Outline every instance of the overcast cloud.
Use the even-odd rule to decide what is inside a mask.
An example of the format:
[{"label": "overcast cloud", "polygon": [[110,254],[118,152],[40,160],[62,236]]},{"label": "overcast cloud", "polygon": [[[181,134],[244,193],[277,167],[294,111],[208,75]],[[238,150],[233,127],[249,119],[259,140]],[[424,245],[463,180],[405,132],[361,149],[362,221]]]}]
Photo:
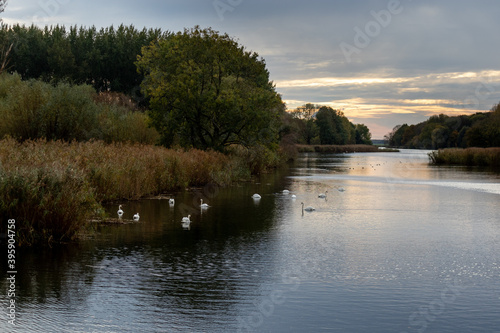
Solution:
[{"label": "overcast cloud", "polygon": [[273,81],[290,109],[309,102],[341,108],[352,122],[366,124],[376,139],[381,138],[397,124],[421,122],[436,113],[462,114],[488,110],[500,100],[500,19],[500,2],[494,0],[456,1],[404,0],[331,1],[265,0],[144,0],[140,1],[120,0],[10,0],[1,16],[6,23],[81,25],[102,27],[133,24],[136,28],[149,27],[172,31],[177,31],[197,25],[228,33],[249,49],[256,52],[265,59]]}]

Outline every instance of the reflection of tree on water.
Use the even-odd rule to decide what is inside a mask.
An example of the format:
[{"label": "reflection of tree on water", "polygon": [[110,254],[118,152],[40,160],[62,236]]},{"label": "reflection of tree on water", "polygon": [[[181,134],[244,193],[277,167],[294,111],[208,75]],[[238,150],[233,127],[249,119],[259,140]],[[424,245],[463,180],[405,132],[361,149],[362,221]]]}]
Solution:
[{"label": "reflection of tree on water", "polygon": [[[279,173],[263,177],[259,183],[246,186],[221,189],[210,199],[211,208],[192,217],[191,230],[181,230],[180,203],[190,204],[196,196],[192,190],[176,194],[176,204],[172,209],[166,200],[148,200],[126,203],[126,211],[140,211],[141,223],[116,226],[99,226],[92,240],[42,250],[24,249],[19,256],[18,293],[16,300],[20,303],[20,317],[21,325],[31,325],[37,321],[40,327],[62,327],[68,322],[89,330],[103,323],[115,328],[144,322],[144,308],[151,312],[147,317],[169,327],[181,317],[183,322],[194,327],[202,327],[204,323],[188,316],[193,313],[209,312],[216,317],[223,317],[234,310],[234,303],[253,295],[245,295],[250,291],[258,292],[260,286],[274,275],[273,259],[276,243],[267,237],[273,234],[274,213],[276,208],[275,196],[267,193],[259,206],[254,206],[249,194],[256,190],[262,193],[273,192],[273,188],[282,188],[283,174]],[[115,215],[117,206],[113,204],[107,209]],[[55,313],[63,314],[55,319],[51,318]],[[2,287],[7,279],[2,279]]]},{"label": "reflection of tree on water", "polygon": [[[16,302],[23,304],[33,303],[41,305],[47,303],[60,302],[74,306],[82,306],[85,302],[88,286],[92,281],[95,274],[94,263],[100,261],[98,253],[89,252],[89,246],[63,245],[52,248],[30,249],[18,249],[16,284]],[[5,279],[2,278],[2,291]]]}]

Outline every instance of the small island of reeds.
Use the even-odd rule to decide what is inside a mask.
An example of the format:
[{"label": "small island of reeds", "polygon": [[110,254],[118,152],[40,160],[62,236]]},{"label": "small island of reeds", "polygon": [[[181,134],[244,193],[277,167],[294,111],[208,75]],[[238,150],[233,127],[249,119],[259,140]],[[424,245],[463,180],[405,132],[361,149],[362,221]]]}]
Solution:
[{"label": "small island of reeds", "polygon": [[485,166],[497,168],[500,168],[500,147],[491,147],[489,148],[454,148],[440,149],[429,153],[429,157],[432,164],[441,165],[452,165],[475,166]]},{"label": "small island of reeds", "polygon": [[379,147],[374,145],[361,144],[341,145],[300,145],[300,144],[296,146],[298,152],[308,152],[331,153],[344,153],[367,152],[396,152],[400,150],[387,148],[383,149],[379,149]]}]

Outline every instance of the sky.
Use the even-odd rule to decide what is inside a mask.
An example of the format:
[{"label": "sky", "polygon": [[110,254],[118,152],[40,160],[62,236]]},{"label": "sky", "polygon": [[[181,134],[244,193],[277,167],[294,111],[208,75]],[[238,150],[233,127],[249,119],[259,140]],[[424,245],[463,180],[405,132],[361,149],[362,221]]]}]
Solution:
[{"label": "sky", "polygon": [[5,10],[0,16],[6,24],[67,25],[106,27],[124,24],[176,32],[199,25],[228,34],[249,50],[258,53],[265,61],[277,91],[290,109],[309,103],[325,105],[341,110],[355,124],[362,123],[369,127],[373,139],[381,139],[397,125],[419,123],[436,114],[458,115],[489,111],[500,99],[500,0],[363,0],[154,0],[8,0]]}]

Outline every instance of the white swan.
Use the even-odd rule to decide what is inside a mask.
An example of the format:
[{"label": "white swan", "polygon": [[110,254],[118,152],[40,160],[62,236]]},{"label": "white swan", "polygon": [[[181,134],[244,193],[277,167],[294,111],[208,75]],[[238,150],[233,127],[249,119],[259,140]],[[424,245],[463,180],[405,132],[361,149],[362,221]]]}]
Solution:
[{"label": "white swan", "polygon": [[203,203],[203,199],[200,199],[201,204],[200,205],[201,208],[207,208],[211,206],[207,205],[209,204]]},{"label": "white swan", "polygon": [[314,208],[310,206],[304,208],[304,204],[303,202],[301,203],[302,207],[302,213],[304,210],[310,212],[315,211],[315,208]]},{"label": "white swan", "polygon": [[317,196],[320,198],[326,198],[327,196],[328,191],[325,191],[325,193],[321,193]]},{"label": "white swan", "polygon": [[174,205],[175,204],[175,200],[172,198],[170,198],[169,201],[169,205]]},{"label": "white swan", "polygon": [[253,194],[252,198],[256,199],[260,199],[261,197],[261,195],[257,194]]},{"label": "white swan", "polygon": [[133,220],[135,221],[139,221],[140,218],[139,213],[137,213],[133,216]]},{"label": "white swan", "polygon": [[291,196],[292,199],[295,199],[296,197],[295,193],[294,195],[293,193]]},{"label": "white swan", "polygon": [[282,191],[283,194],[289,194],[290,192],[290,191],[285,189],[285,190]]},{"label": "white swan", "polygon": [[190,222],[190,217],[191,215],[186,216],[188,217],[183,217],[181,221],[183,224],[186,223],[190,223],[191,221]]},{"label": "white swan", "polygon": [[122,209],[122,205],[119,205],[119,208],[117,212],[118,216],[121,217],[123,215],[124,211]]}]

